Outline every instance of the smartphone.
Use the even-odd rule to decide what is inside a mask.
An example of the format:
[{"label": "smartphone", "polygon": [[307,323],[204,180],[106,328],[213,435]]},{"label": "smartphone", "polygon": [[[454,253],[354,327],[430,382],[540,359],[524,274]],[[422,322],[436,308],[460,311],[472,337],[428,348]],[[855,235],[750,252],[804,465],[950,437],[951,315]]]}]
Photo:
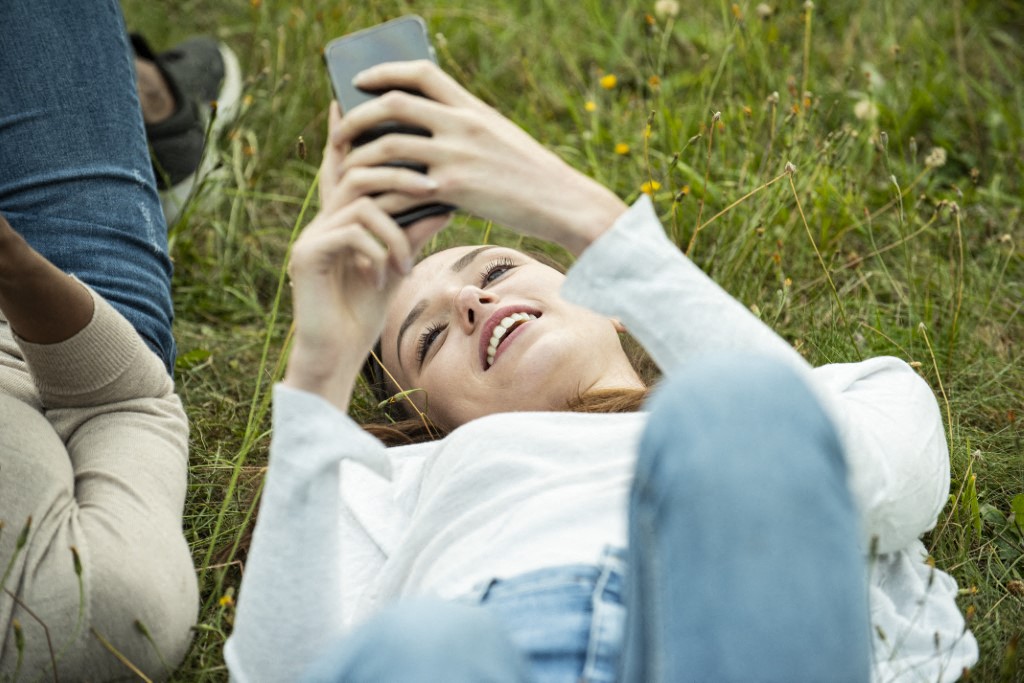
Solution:
[{"label": "smartphone", "polygon": [[[327,44],[324,50],[324,59],[335,97],[344,113],[382,94],[381,92],[361,90],[351,83],[357,73],[376,64],[387,62],[426,59],[436,62],[436,56],[428,37],[426,23],[418,15],[406,15],[396,19],[334,39]],[[424,218],[451,212],[455,208],[446,204],[434,203],[413,208],[393,217],[400,226],[404,227]],[[429,131],[395,122],[381,125],[360,135],[353,144],[358,146],[390,133],[430,135]],[[397,160],[387,165],[409,168],[426,174],[427,169],[421,165]]]}]

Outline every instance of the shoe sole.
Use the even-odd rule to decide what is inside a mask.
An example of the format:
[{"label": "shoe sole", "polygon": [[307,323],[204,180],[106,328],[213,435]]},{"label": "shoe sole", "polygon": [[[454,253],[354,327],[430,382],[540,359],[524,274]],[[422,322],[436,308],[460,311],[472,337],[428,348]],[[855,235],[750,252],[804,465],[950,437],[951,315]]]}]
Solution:
[{"label": "shoe sole", "polygon": [[[242,80],[240,63],[234,51],[224,43],[219,43],[219,49],[224,67],[225,73],[217,101],[217,112],[209,131],[200,166],[196,171],[169,189],[159,192],[163,210],[168,226],[175,225],[189,199],[193,189],[200,180],[217,166],[217,155],[212,148],[227,125],[237,118],[241,104]],[[205,123],[209,121],[209,111],[203,108]]]}]

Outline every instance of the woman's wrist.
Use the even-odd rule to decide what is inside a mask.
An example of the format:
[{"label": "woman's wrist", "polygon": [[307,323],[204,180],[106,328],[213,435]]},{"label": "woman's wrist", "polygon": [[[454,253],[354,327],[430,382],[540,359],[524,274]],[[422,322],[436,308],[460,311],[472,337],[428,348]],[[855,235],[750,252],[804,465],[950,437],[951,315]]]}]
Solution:
[{"label": "woman's wrist", "polygon": [[552,206],[552,217],[553,225],[557,226],[555,240],[578,258],[583,251],[610,229],[629,207],[611,190],[585,175],[574,173],[574,177],[557,190],[562,199]]},{"label": "woman's wrist", "polygon": [[581,209],[579,213],[572,217],[576,228],[568,232],[571,241],[564,245],[574,256],[578,257],[595,241],[611,228],[620,217],[628,210],[628,206],[616,195],[605,188],[601,188],[605,190],[605,196],[595,196],[593,201]]},{"label": "woman's wrist", "polygon": [[290,388],[297,389],[321,396],[341,411],[347,412],[354,389],[358,370],[350,368],[351,363],[335,362],[328,362],[321,355],[304,348],[300,342],[296,342],[291,349],[284,377],[282,383]]}]

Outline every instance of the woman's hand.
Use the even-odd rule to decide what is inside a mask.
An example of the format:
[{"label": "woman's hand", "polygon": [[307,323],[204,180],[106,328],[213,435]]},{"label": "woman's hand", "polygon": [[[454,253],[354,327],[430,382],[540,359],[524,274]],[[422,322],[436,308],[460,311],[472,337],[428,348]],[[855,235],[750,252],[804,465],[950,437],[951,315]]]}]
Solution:
[{"label": "woman's hand", "polygon": [[425,242],[448,223],[449,216],[431,217],[403,230],[394,222],[383,202],[370,197],[383,193],[388,197],[422,198],[434,189],[435,183],[421,174],[404,168],[342,165],[346,145],[336,144],[340,115],[336,104],[331,105],[329,126],[332,134],[325,149],[320,175],[321,210],[293,244],[288,267],[292,285],[295,327],[294,340],[284,380],[284,384],[322,395],[343,411],[347,408],[361,365],[381,332],[387,307],[398,280],[410,271],[414,257]]},{"label": "woman's hand", "polygon": [[[413,197],[390,194],[379,198],[379,203],[392,212],[424,203],[423,197],[451,204],[530,235],[556,242],[578,255],[626,210],[626,206],[612,191],[575,170],[509,120],[462,88],[459,84],[429,61],[409,61],[377,65],[359,74],[354,82],[359,88],[389,92],[348,112],[333,135],[332,143],[341,147],[348,146],[361,132],[387,121],[396,121],[430,130],[432,137],[390,134],[352,150],[342,165],[343,169],[378,165],[398,159],[424,164],[438,188]],[[424,98],[401,91],[414,90],[425,94]]]}]

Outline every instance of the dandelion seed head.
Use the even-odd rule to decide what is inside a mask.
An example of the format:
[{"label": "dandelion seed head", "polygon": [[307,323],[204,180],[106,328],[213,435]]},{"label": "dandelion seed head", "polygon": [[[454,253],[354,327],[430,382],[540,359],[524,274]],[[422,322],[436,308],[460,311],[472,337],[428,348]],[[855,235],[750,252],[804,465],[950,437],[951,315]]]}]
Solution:
[{"label": "dandelion seed head", "polygon": [[774,9],[766,3],[759,3],[756,8],[756,13],[758,17],[762,20],[769,20],[774,13]]},{"label": "dandelion seed head", "polygon": [[787,161],[784,168],[785,173],[790,174],[795,174],[797,171],[797,167],[791,161]]},{"label": "dandelion seed head", "polygon": [[873,121],[877,119],[879,114],[877,106],[870,100],[863,99],[854,104],[853,111],[854,115],[858,120],[867,121]]},{"label": "dandelion seed head", "polygon": [[925,166],[928,168],[938,168],[944,166],[947,160],[947,153],[945,149],[941,147],[933,147],[928,154],[925,160]]}]

